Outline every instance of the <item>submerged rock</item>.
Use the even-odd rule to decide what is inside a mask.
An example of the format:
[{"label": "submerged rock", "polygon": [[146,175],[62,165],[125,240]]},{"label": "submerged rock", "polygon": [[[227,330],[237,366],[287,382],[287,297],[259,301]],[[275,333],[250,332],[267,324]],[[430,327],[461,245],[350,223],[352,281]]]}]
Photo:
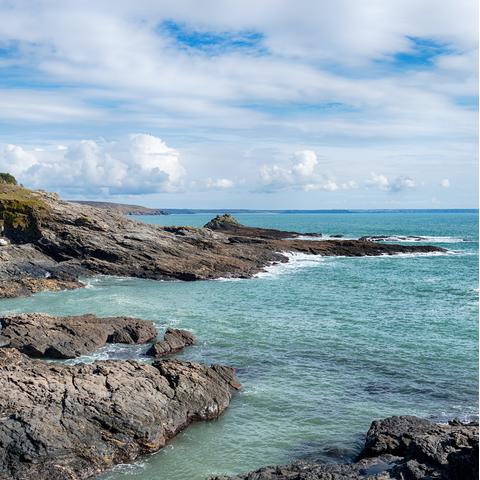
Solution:
[{"label": "submerged rock", "polygon": [[0,315],[0,346],[15,348],[30,356],[63,359],[73,358],[90,353],[108,343],[140,344],[149,342],[156,337],[157,332],[152,322],[128,317],[115,317],[99,318],[90,314],[78,316],[56,317],[39,313]]},{"label": "submerged rock", "polygon": [[171,438],[194,421],[215,419],[224,411],[231,399],[231,387],[239,387],[233,369],[216,365],[210,367],[188,362],[171,360],[149,364],[133,361],[101,361],[91,364],[80,364],[72,366],[53,364],[31,359],[14,349],[0,349],[0,478],[15,480],[30,478],[37,480],[82,480],[94,476],[118,463],[131,462],[141,455],[157,451]]},{"label": "submerged rock", "polygon": [[189,331],[177,329],[168,328],[164,335],[164,339],[155,343],[146,353],[148,356],[159,357],[178,352],[187,346],[194,345],[195,343],[195,337]]},{"label": "submerged rock", "polygon": [[212,477],[212,480],[365,480],[418,480],[422,479],[455,480],[478,479],[478,423],[467,424],[457,421],[439,425],[417,417],[409,416],[395,416],[382,420],[373,422],[367,434],[364,448],[356,462],[343,464],[328,464],[322,463],[312,464],[300,463],[279,467],[267,467],[250,473],[227,477]]}]

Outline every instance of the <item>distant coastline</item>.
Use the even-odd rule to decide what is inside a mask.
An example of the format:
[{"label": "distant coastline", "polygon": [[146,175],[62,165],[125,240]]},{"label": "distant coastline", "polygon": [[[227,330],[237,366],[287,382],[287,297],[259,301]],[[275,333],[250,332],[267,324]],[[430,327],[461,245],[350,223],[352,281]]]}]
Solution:
[{"label": "distant coastline", "polygon": [[152,208],[136,205],[125,204],[112,202],[92,201],[70,200],[71,202],[95,207],[113,211],[126,215],[169,215],[166,211],[162,209]]},{"label": "distant coastline", "polygon": [[305,210],[299,209],[287,210],[249,209],[173,209],[165,208],[161,210],[169,214],[216,214],[220,213],[241,214],[263,213],[268,214],[351,214],[374,213],[461,213],[478,213],[479,209],[319,209]]}]

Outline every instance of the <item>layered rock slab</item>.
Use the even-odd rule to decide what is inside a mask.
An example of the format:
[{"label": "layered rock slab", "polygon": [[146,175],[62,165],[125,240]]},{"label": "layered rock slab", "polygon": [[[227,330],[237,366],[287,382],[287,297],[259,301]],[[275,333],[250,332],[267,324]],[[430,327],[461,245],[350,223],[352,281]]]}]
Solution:
[{"label": "layered rock slab", "polygon": [[154,339],[157,334],[156,329],[151,321],[144,320],[128,317],[111,317],[99,318],[91,314],[76,316],[57,317],[40,313],[27,313],[21,314],[0,315],[0,347],[8,347],[15,348],[29,356],[62,359],[73,358],[90,353],[108,343],[139,344],[146,343]]},{"label": "layered rock slab", "polygon": [[231,399],[231,387],[239,387],[233,369],[217,365],[209,366],[172,360],[149,364],[133,361],[100,361],[92,364],[60,365],[30,359],[15,349],[0,349],[0,479],[79,480],[89,478],[118,463],[131,462],[141,455],[157,451],[171,438],[193,421],[214,419],[224,411]]},{"label": "layered rock slab", "polygon": [[215,477],[210,480],[393,480],[417,480],[424,479],[435,480],[465,480],[478,478],[478,423],[463,423],[455,420],[447,424],[436,424],[427,420],[412,416],[395,416],[382,420],[373,422],[367,434],[365,445],[356,462],[345,464],[328,464],[322,463],[314,464],[300,463],[279,467],[266,467],[254,472],[228,477]]}]

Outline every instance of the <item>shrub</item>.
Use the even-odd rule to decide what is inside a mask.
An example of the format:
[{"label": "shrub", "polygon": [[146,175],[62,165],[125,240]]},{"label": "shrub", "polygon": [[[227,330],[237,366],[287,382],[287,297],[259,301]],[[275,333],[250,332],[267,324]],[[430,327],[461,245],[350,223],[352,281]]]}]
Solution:
[{"label": "shrub", "polygon": [[15,177],[9,173],[0,173],[0,184],[7,184],[18,185],[17,181]]}]

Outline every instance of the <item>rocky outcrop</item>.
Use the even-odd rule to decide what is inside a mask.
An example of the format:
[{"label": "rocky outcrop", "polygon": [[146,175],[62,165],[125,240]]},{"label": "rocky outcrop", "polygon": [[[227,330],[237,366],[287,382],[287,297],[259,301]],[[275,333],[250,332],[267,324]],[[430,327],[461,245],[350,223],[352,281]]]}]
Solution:
[{"label": "rocky outcrop", "polygon": [[254,227],[248,227],[241,224],[230,214],[224,214],[222,215],[218,215],[213,219],[203,226],[205,228],[216,231],[219,231],[233,235],[237,235],[243,237],[250,237],[263,239],[278,240],[298,237],[301,236],[322,237],[321,233],[302,233],[290,231],[283,231],[279,230]]},{"label": "rocky outcrop", "polygon": [[192,333],[185,330],[168,328],[164,335],[164,339],[155,343],[147,352],[146,354],[157,358],[178,352],[187,346],[194,345],[195,343],[195,338]]},{"label": "rocky outcrop", "polygon": [[274,262],[285,262],[289,260],[282,252],[302,252],[311,254],[356,256],[419,252],[445,251],[441,248],[424,245],[392,245],[375,242],[337,240],[313,241],[298,239],[298,233],[242,226],[230,216],[217,217],[204,228],[178,227],[163,227],[141,223],[104,209],[60,200],[57,195],[39,191],[34,192],[14,185],[3,185],[4,191],[0,190],[0,220],[5,228],[3,234],[11,243],[0,248],[0,298],[32,293],[45,288],[74,288],[80,285],[78,277],[99,274],[169,280],[194,280],[224,277],[249,278]]},{"label": "rocky outcrop", "polygon": [[0,479],[77,480],[89,478],[118,463],[131,462],[141,455],[157,451],[171,438],[194,421],[215,419],[224,411],[231,398],[231,388],[239,386],[232,369],[215,365],[211,367],[173,360],[149,364],[132,361],[106,361],[70,366],[54,364],[30,359],[14,349],[0,349]]},{"label": "rocky outcrop", "polygon": [[404,480],[436,479],[441,480],[465,480],[478,478],[478,423],[466,424],[457,421],[439,425],[417,417],[409,416],[397,416],[373,422],[367,434],[364,448],[356,462],[348,464],[310,464],[302,463],[281,467],[267,467],[251,473],[230,477],[215,477],[211,480],[371,480],[387,480],[391,479]]},{"label": "rocky outcrop", "polygon": [[90,353],[108,343],[140,344],[149,342],[156,337],[157,332],[152,322],[128,317],[116,317],[98,318],[94,315],[89,315],[58,317],[37,313],[0,315],[0,346],[14,348],[32,357],[45,358],[67,359]]}]

